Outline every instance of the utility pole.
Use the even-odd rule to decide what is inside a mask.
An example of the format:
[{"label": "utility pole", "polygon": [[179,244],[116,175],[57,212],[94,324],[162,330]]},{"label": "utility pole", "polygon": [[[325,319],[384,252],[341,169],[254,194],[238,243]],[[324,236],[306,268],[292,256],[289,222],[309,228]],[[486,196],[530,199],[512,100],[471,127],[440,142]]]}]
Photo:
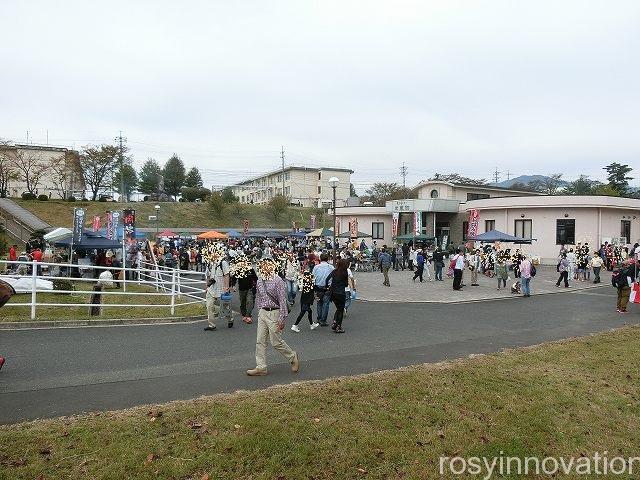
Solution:
[{"label": "utility pole", "polygon": [[281,149],[281,153],[282,171],[282,195],[285,196],[285,172],[284,153],[284,148],[282,145]]},{"label": "utility pole", "polygon": [[510,171],[507,171],[506,173],[507,179],[508,182],[510,179]]},{"label": "utility pole", "polygon": [[125,193],[124,174],[123,167],[124,163],[123,148],[123,141],[127,142],[125,137],[124,140],[122,136],[122,131],[119,131],[119,135],[116,139],[119,143],[119,154],[120,176],[120,201],[123,201],[123,198],[125,198]]},{"label": "utility pole", "polygon": [[408,170],[407,166],[406,168],[404,161],[402,165],[400,168],[400,173],[402,177],[403,181],[403,188],[406,188],[406,178]]},{"label": "utility pole", "polygon": [[497,183],[499,182],[499,176],[500,172],[497,170],[497,166],[496,169],[493,175],[494,179],[494,182]]}]

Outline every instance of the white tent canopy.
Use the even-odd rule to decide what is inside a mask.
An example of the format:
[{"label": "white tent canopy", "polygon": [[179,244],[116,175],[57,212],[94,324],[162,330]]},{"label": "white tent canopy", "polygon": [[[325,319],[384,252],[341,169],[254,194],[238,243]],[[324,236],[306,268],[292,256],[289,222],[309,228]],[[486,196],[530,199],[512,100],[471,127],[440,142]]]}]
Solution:
[{"label": "white tent canopy", "polygon": [[48,242],[54,242],[65,237],[70,235],[73,232],[69,229],[64,227],[59,227],[44,235],[43,239]]}]

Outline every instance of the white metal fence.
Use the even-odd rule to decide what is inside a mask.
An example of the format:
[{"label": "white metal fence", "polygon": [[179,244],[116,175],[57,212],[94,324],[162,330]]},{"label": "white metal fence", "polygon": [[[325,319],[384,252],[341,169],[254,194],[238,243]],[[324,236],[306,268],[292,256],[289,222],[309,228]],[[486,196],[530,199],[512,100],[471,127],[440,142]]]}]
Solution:
[{"label": "white metal fence", "polygon": [[[101,304],[101,306],[111,308],[130,308],[135,307],[168,309],[173,317],[176,307],[205,303],[206,281],[204,272],[187,271],[160,266],[143,261],[137,268],[104,267],[82,264],[14,261],[0,260],[0,270],[8,270],[0,275],[0,280],[16,279],[29,282],[29,288],[17,292],[30,295],[30,302],[9,302],[2,307],[30,309],[30,318],[35,320],[38,307],[91,307],[92,303],[62,303],[38,302],[38,294],[69,294],[90,296],[97,293],[101,295],[119,295],[125,298],[118,303]],[[102,271],[110,271],[114,278],[108,282],[121,285],[122,289],[97,291],[89,290],[58,290],[38,289],[38,279],[52,281],[59,280],[95,285],[102,282],[98,277]],[[158,303],[140,304],[135,301],[138,296],[153,297],[170,297],[170,302],[166,304]],[[127,291],[128,283],[150,287],[148,292],[137,292]],[[115,278],[116,274],[124,278]],[[70,275],[74,272],[75,276]]]}]

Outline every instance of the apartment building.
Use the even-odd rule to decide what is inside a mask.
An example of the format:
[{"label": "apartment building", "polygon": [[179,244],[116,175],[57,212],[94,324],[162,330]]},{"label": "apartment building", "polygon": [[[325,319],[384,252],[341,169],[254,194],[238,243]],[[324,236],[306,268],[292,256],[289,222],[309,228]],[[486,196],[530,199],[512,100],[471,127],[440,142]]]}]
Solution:
[{"label": "apartment building", "polygon": [[338,206],[345,205],[350,195],[350,175],[355,172],[349,169],[339,168],[316,168],[301,166],[289,166],[282,169],[272,171],[246,180],[236,184],[231,187],[235,195],[239,198],[241,203],[254,204],[266,204],[276,195],[284,195],[290,199],[291,204],[307,207],[315,207],[330,206],[332,202],[332,190],[328,180],[333,177],[338,178],[338,184],[336,188],[336,201]]},{"label": "apartment building", "polygon": [[[5,195],[11,197],[19,197],[30,189],[37,195],[46,195],[52,198],[62,198],[73,196],[80,198],[84,197],[85,184],[78,152],[64,147],[60,147],[26,144],[2,144],[0,148],[0,166],[3,170],[2,174],[6,180],[6,184],[2,185]],[[27,186],[27,176],[29,181]]]}]

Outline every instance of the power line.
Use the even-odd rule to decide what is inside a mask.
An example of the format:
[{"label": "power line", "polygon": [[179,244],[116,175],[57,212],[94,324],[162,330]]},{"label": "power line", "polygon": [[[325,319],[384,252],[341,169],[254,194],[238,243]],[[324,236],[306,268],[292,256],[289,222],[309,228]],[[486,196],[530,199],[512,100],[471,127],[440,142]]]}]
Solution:
[{"label": "power line", "polygon": [[494,182],[497,183],[499,182],[499,176],[500,172],[498,171],[497,166],[493,174]]},{"label": "power line", "polygon": [[123,166],[124,162],[123,147],[123,141],[126,142],[126,138],[122,138],[122,131],[119,131],[119,135],[115,139],[119,144],[119,154],[120,176],[120,195],[121,199],[125,197],[124,180],[124,171]]}]

